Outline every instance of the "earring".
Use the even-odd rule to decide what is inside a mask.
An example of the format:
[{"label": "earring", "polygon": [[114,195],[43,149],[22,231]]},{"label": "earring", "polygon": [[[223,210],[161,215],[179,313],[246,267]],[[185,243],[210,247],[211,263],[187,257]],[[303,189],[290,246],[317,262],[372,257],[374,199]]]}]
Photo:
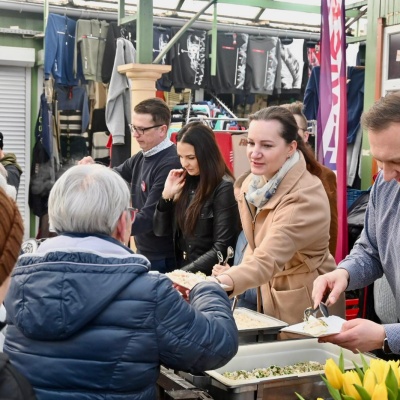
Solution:
[{"label": "earring", "polygon": [[291,156],[289,153],[287,156],[287,158],[288,160]]}]

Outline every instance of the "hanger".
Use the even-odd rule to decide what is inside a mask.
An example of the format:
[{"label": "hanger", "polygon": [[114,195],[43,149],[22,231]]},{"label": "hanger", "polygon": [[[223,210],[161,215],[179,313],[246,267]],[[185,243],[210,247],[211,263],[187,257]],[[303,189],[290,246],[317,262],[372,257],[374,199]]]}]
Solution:
[{"label": "hanger", "polygon": [[168,29],[164,27],[163,28],[161,25],[157,26],[154,27],[160,31],[165,31]]},{"label": "hanger", "polygon": [[293,38],[288,38],[287,33],[288,32],[286,29],[286,34],[284,38],[281,39],[281,43],[284,45],[288,45],[292,43],[293,42]]},{"label": "hanger", "polygon": [[260,27],[258,27],[258,34],[256,35],[250,35],[250,37],[254,39],[262,40],[266,37],[262,35],[261,34]]},{"label": "hanger", "polygon": [[307,40],[305,42],[307,48],[315,48],[315,47],[318,43],[318,41],[314,39],[311,38],[311,34],[310,33],[310,38]]}]

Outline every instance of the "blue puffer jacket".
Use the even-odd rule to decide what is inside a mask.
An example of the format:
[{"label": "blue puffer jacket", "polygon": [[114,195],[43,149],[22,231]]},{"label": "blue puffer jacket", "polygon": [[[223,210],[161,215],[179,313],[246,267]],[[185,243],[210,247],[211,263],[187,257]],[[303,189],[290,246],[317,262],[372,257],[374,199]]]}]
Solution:
[{"label": "blue puffer jacket", "polygon": [[171,368],[195,372],[217,368],[227,363],[236,353],[238,345],[237,329],[231,311],[227,295],[217,284],[209,282],[200,283],[190,292],[190,304],[183,300],[165,275],[149,272],[149,261],[142,256],[133,254],[111,238],[91,237],[78,238],[65,235],[46,240],[36,253],[21,255],[12,275],[11,285],[5,304],[9,326],[4,347],[12,362],[31,382],[39,400],[95,400],[156,399],[156,384],[160,363]]}]

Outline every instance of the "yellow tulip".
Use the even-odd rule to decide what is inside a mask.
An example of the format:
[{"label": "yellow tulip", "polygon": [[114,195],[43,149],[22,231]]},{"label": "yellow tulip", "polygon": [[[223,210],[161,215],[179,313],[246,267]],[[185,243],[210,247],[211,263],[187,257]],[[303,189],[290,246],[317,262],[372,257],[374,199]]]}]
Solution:
[{"label": "yellow tulip", "polygon": [[325,365],[324,370],[326,377],[329,382],[334,388],[339,390],[342,388],[343,384],[343,376],[339,368],[332,358],[331,358],[326,361]]},{"label": "yellow tulip", "polygon": [[354,384],[359,384],[357,385],[362,386],[362,384],[358,375],[356,371],[352,370],[350,371],[346,371],[343,375],[343,390],[346,395],[351,396],[356,400],[361,400],[361,397],[355,387]]},{"label": "yellow tulip", "polygon": [[400,361],[398,360],[396,361],[392,360],[387,362],[387,366],[386,377],[389,370],[389,369],[391,366],[394,373],[399,387],[400,383],[399,368],[399,363]]},{"label": "yellow tulip", "polygon": [[374,371],[370,369],[368,369],[365,373],[363,381],[363,387],[365,388],[369,395],[372,395],[376,386],[376,377]]},{"label": "yellow tulip", "polygon": [[381,359],[372,359],[370,362],[370,369],[374,371],[377,381],[378,384],[385,382],[386,377],[389,370],[389,368],[386,361]]},{"label": "yellow tulip", "polygon": [[375,389],[372,395],[371,400],[387,400],[388,398],[388,394],[386,386],[384,382],[381,383],[377,385],[376,385]]}]

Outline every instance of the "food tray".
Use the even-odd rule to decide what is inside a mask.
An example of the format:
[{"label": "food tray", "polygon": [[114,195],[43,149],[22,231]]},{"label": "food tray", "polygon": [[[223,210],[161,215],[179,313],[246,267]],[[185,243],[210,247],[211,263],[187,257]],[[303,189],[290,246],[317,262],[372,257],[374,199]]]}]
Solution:
[{"label": "food tray", "polygon": [[[300,393],[306,398],[314,398],[327,395],[326,388],[320,376],[324,371],[319,371],[291,375],[245,380],[235,380],[227,378],[222,375],[225,371],[247,370],[274,365],[284,366],[307,361],[316,361],[323,364],[331,357],[337,364],[342,349],[346,369],[354,368],[353,361],[361,365],[360,356],[338,346],[328,343],[318,343],[317,339],[312,338],[243,345],[239,346],[238,354],[228,363],[223,367],[205,373],[211,377],[210,393],[220,400],[231,399],[254,399],[254,392],[263,393],[262,399],[295,399],[294,391]],[[374,356],[368,353],[363,355],[368,363]]]},{"label": "food tray", "polygon": [[289,325],[285,322],[267,315],[242,307],[235,308],[234,314],[242,316],[254,321],[255,322],[254,326],[249,325],[248,327],[244,327],[238,326],[239,338],[239,343],[241,344],[255,342],[260,342],[276,340],[278,334],[281,329]]}]

